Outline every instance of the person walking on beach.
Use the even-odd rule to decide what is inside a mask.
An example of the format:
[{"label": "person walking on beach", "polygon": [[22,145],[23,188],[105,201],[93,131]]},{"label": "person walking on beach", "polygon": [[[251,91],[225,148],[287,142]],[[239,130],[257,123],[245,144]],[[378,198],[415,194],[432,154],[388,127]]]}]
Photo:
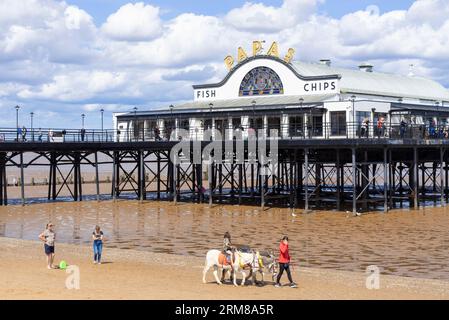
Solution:
[{"label": "person walking on beach", "polygon": [[94,264],[101,264],[101,259],[103,244],[103,233],[101,230],[100,226],[96,225],[98,226],[95,226],[95,229],[92,234],[93,243],[94,259]]},{"label": "person walking on beach", "polygon": [[289,265],[290,263],[290,259],[288,243],[288,237],[284,236],[281,241],[280,246],[280,253],[278,261],[279,261],[279,273],[276,280],[275,287],[279,288],[280,286],[281,288],[280,280],[284,271],[285,270],[287,274],[291,289],[292,288],[297,288],[297,285],[293,282],[291,274]]},{"label": "person walking on beach", "polygon": [[54,269],[57,268],[53,266],[53,264],[55,253],[55,242],[56,234],[54,231],[54,225],[50,222],[46,225],[46,229],[39,236],[40,240],[44,242],[44,250],[47,257],[47,268],[50,269]]}]

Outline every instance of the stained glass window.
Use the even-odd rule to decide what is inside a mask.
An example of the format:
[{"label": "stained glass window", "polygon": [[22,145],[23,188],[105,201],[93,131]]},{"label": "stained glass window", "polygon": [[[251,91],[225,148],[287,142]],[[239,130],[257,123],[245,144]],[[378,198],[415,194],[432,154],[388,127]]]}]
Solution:
[{"label": "stained glass window", "polygon": [[281,81],[278,75],[271,69],[267,67],[256,67],[248,72],[243,79],[240,86],[239,92],[239,96],[266,95],[283,94],[283,86]]}]

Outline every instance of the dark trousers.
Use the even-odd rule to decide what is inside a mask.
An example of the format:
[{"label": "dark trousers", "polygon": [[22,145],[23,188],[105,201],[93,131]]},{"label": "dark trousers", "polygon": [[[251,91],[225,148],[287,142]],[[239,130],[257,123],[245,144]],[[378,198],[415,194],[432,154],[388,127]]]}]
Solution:
[{"label": "dark trousers", "polygon": [[279,263],[279,273],[277,277],[277,281],[275,282],[279,283],[282,275],[284,271],[285,270],[287,274],[288,280],[291,282],[289,283],[293,283],[289,266],[289,263]]}]

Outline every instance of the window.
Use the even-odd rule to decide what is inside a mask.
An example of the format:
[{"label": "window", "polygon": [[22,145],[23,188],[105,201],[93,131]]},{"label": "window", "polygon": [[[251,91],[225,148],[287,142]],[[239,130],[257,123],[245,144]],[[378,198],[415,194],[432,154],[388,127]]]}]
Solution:
[{"label": "window", "polygon": [[323,116],[321,115],[316,115],[310,116],[309,114],[308,121],[308,126],[307,124],[308,130],[308,135],[309,137],[318,136],[322,136],[323,134]]},{"label": "window", "polygon": [[179,128],[184,130],[189,131],[189,127],[190,127],[189,123],[189,119],[180,119],[179,122]]},{"label": "window", "polygon": [[243,79],[240,86],[239,92],[239,96],[267,95],[283,94],[283,85],[278,75],[271,69],[267,67],[256,67],[248,72]]},{"label": "window", "polygon": [[281,132],[281,128],[280,127],[281,121],[280,117],[268,117],[267,120],[268,124],[268,128],[267,135],[270,136],[271,136],[271,130],[273,130],[273,136],[280,136]]},{"label": "window", "polygon": [[232,125],[234,130],[240,128],[241,124],[241,118],[232,118]]},{"label": "window", "polygon": [[175,129],[175,120],[171,120],[173,119],[169,120],[164,120],[164,125],[163,136],[166,140],[170,140],[171,134]]},{"label": "window", "polygon": [[263,129],[264,125],[263,118],[261,117],[251,117],[249,123],[250,121],[250,127],[256,130],[259,129]]},{"label": "window", "polygon": [[299,137],[304,136],[304,117],[302,116],[290,116],[289,119],[289,136],[294,137]]},{"label": "window", "polygon": [[334,112],[330,112],[331,130],[331,135],[336,136],[342,136],[346,135],[346,112],[344,111],[336,111]]}]

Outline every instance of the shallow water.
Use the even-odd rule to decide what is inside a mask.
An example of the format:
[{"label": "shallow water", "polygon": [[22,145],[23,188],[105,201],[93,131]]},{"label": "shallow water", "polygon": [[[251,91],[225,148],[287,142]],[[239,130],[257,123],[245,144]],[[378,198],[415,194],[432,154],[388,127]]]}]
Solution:
[{"label": "shallow water", "polygon": [[0,207],[0,236],[35,240],[49,220],[56,224],[57,241],[76,244],[88,244],[95,224],[101,225],[107,239],[105,246],[158,252],[204,256],[207,249],[220,248],[224,231],[231,231],[233,243],[246,244],[258,249],[274,249],[277,253],[278,241],[286,233],[289,237],[293,265],[338,269],[363,272],[368,265],[378,265],[382,273],[387,274],[449,280],[449,213],[447,208],[425,208],[418,210],[393,211],[387,214],[377,213],[368,214],[361,217],[353,217],[349,214],[332,212],[318,212],[310,214],[299,214],[294,218],[288,209],[270,209],[263,211],[259,208],[242,206],[215,206],[211,209],[206,205],[150,201],[142,203],[131,200],[113,201],[60,202],[35,204],[24,206],[14,206]]}]

